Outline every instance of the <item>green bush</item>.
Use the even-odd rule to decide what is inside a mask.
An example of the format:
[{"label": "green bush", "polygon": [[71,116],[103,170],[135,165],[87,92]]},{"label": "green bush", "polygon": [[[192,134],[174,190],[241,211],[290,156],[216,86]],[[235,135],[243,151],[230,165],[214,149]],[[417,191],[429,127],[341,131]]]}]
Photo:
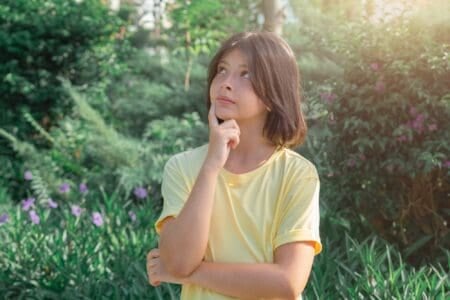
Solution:
[{"label": "green bush", "polygon": [[[9,216],[7,221],[0,221],[0,239],[3,243],[0,249],[0,294],[3,299],[31,298],[40,299],[179,299],[179,286],[165,284],[155,289],[148,284],[145,266],[146,253],[158,243],[153,226],[156,216],[151,198],[146,201],[125,201],[116,194],[108,195],[103,192],[101,187],[93,187],[86,196],[56,200],[58,207],[52,208],[46,203],[35,203],[26,212],[23,207],[10,205],[1,209],[0,218],[7,212]],[[408,265],[396,249],[373,237],[360,241],[349,237],[343,225],[336,222],[340,217],[339,213],[325,208],[322,214],[322,226],[324,250],[315,260],[313,270],[303,296],[307,299],[446,299],[449,291],[448,265],[450,257],[448,251],[445,265],[437,264],[415,267]],[[41,219],[35,224],[30,216],[30,209]],[[92,217],[95,212],[101,214],[102,223]],[[81,210],[79,217],[72,205],[78,205]],[[4,201],[0,192],[0,204]]]},{"label": "green bush", "polygon": [[[121,24],[119,18],[111,14],[106,6],[99,0],[76,1],[56,0],[5,0],[0,3],[0,76],[0,93],[2,97],[0,104],[0,127],[21,138],[32,140],[39,147],[45,147],[47,142],[32,134],[33,129],[23,117],[26,111],[45,129],[51,128],[71,110],[72,103],[66,96],[58,77],[63,76],[79,86],[83,86],[85,90],[95,89],[110,81],[112,75],[117,74],[122,68],[118,61],[121,54],[122,41],[115,38]],[[22,168],[20,161],[1,138],[0,143],[0,161],[14,161],[0,180],[4,184],[8,183],[11,191],[15,196],[19,195],[19,185]],[[105,98],[95,97],[102,102],[94,103],[98,108],[104,108]]]},{"label": "green bush", "polygon": [[450,189],[450,129],[448,121],[450,117],[450,93],[448,87],[450,72],[448,55],[450,44],[442,38],[442,32],[448,32],[449,26],[442,23],[426,23],[419,18],[403,16],[385,24],[352,24],[342,31],[336,31],[328,41],[344,71],[343,75],[308,90],[309,100],[322,108],[326,115],[324,122],[314,122],[316,132],[320,132],[319,138],[311,143],[316,156],[321,163],[322,173],[332,190],[327,196],[328,201],[339,201],[335,206],[356,212],[351,223],[358,224],[361,218],[371,225],[381,236],[398,245],[409,260],[417,262],[431,258],[442,248],[450,248],[448,222],[450,215],[448,196]]},{"label": "green bush", "polygon": [[[136,188],[141,188],[150,193],[158,206],[160,202],[160,185],[165,162],[175,153],[198,146],[207,141],[207,128],[197,113],[186,113],[179,117],[168,116],[148,122],[140,138],[130,137],[119,132],[105,121],[99,113],[87,102],[85,98],[72,87],[67,86],[75,105],[73,114],[60,121],[57,126],[48,132],[38,124],[29,114],[26,118],[40,135],[48,141],[49,145],[46,149],[39,149],[31,142],[23,141],[1,129],[0,136],[9,140],[13,148],[24,161],[25,168],[33,173],[33,189],[28,196],[37,196],[40,201],[46,201],[50,197],[57,195],[61,185],[66,184],[73,188],[83,183],[94,186],[102,186],[107,193],[117,192],[126,199],[133,198]],[[22,184],[26,181],[22,178]]]},{"label": "green bush", "polygon": [[135,137],[142,136],[147,123],[168,116],[181,117],[186,113],[199,112],[201,116],[206,115],[205,94],[206,68],[200,59],[196,59],[191,71],[191,82],[189,90],[184,90],[184,71],[187,66],[187,62],[174,55],[165,52],[151,55],[145,50],[139,50],[128,62],[128,70],[109,88],[108,95],[110,99],[110,111],[114,121],[125,134]]}]

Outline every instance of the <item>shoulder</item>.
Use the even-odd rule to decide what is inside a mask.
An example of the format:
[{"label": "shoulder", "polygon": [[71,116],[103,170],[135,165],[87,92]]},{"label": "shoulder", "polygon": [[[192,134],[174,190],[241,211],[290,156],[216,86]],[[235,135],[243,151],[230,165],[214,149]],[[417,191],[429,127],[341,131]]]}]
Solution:
[{"label": "shoulder", "polygon": [[300,154],[288,148],[283,148],[280,156],[281,160],[285,164],[286,172],[287,174],[301,178],[319,178],[317,170],[314,164]]},{"label": "shoulder", "polygon": [[208,149],[208,145],[206,144],[199,147],[181,152],[174,155],[166,162],[165,169],[166,171],[176,169],[183,171],[191,170],[194,171],[200,168],[203,162],[206,155]]}]

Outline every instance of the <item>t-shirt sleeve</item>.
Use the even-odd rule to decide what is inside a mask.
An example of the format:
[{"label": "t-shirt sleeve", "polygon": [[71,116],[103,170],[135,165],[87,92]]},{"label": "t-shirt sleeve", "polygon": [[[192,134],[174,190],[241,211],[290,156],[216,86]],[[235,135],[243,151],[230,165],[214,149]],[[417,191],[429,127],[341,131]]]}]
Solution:
[{"label": "t-shirt sleeve", "polygon": [[176,157],[172,157],[166,164],[164,169],[161,189],[163,200],[163,208],[159,217],[155,223],[155,228],[157,233],[160,234],[161,226],[164,220],[169,217],[176,217],[183,207],[190,193],[187,179],[179,165]]},{"label": "t-shirt sleeve", "polygon": [[319,211],[319,196],[320,182],[314,167],[307,177],[295,178],[288,183],[286,197],[282,201],[279,214],[279,223],[274,242],[274,248],[290,242],[307,241],[314,242],[315,254],[321,253],[322,247],[319,232],[319,224],[320,220]]}]

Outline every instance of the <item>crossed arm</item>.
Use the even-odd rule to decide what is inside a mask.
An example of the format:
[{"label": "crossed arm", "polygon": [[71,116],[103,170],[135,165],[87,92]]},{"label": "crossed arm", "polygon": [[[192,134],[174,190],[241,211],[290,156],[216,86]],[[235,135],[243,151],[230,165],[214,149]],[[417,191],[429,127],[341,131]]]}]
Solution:
[{"label": "crossed arm", "polygon": [[217,263],[201,262],[199,266],[189,275],[185,277],[177,277],[168,273],[163,263],[159,257],[159,250],[155,249],[150,252],[148,256],[148,270],[150,277],[150,283],[155,286],[162,281],[183,284],[194,284],[214,291],[222,294],[243,299],[295,299],[303,290],[307,282],[313,261],[314,253],[314,245],[307,242],[286,243],[275,250],[274,263],[247,264],[239,263]]}]

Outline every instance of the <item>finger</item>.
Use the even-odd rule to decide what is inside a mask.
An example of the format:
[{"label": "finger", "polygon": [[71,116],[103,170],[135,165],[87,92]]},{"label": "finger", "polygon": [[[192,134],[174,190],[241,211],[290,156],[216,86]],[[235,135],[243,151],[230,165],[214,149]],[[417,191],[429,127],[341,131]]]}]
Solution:
[{"label": "finger", "polygon": [[240,142],[239,133],[236,129],[228,129],[224,134],[224,136],[227,141],[227,145],[231,147],[233,149],[235,149],[239,143]]},{"label": "finger", "polygon": [[231,119],[227,120],[220,124],[219,126],[224,129],[227,128],[231,128],[238,129],[240,132],[240,129],[237,123],[234,119]]},{"label": "finger", "polygon": [[156,249],[152,249],[147,255],[147,260],[149,260],[153,258],[159,257],[160,256],[160,252],[158,248],[154,248]]},{"label": "finger", "polygon": [[210,127],[215,127],[219,125],[219,124],[215,111],[215,102],[211,101],[211,106],[208,114],[208,118]]},{"label": "finger", "polygon": [[151,285],[155,287],[159,286],[161,283],[160,281],[153,281],[151,280],[149,281],[150,285]]}]

